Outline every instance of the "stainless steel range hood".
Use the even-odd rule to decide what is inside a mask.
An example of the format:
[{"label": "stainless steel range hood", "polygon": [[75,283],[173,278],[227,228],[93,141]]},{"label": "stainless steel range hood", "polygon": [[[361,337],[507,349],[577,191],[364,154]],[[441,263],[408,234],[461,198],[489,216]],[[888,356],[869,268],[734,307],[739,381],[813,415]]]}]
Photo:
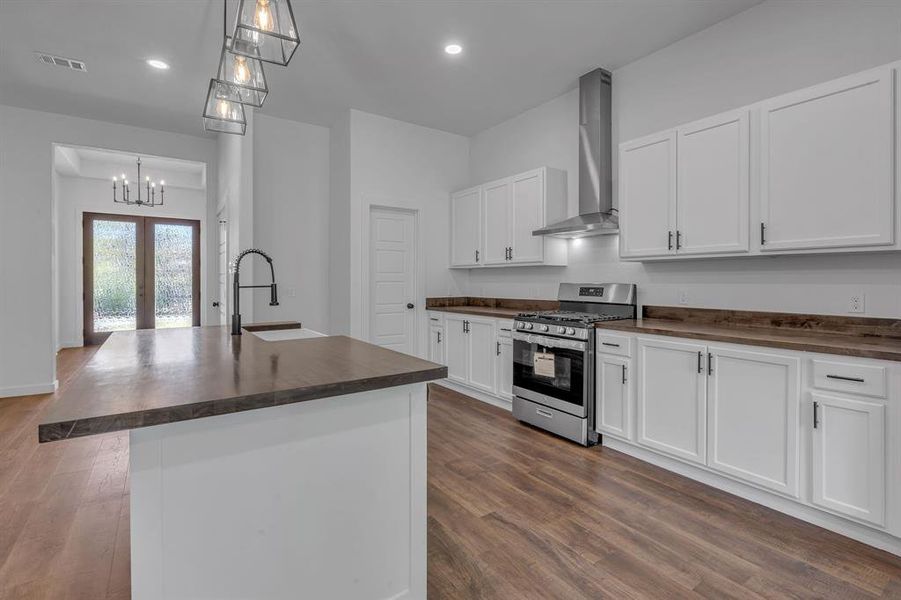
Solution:
[{"label": "stainless steel range hood", "polygon": [[580,77],[579,172],[579,215],[547,226],[533,232],[533,236],[552,236],[569,238],[618,233],[619,229],[617,213],[612,204],[612,158],[611,73],[599,68]]}]

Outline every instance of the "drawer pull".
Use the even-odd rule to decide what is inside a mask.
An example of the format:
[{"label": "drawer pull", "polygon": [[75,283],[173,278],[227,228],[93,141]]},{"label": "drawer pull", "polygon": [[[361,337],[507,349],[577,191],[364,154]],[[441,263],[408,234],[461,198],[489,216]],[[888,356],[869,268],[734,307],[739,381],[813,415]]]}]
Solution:
[{"label": "drawer pull", "polygon": [[819,403],[814,400],[813,407],[813,428],[817,430],[819,423],[819,414],[818,416]]},{"label": "drawer pull", "polygon": [[852,377],[837,375],[827,374],[826,377],[830,379],[840,380],[845,381],[859,383],[863,383],[866,381],[862,378],[856,377]]},{"label": "drawer pull", "polygon": [[500,330],[502,331],[509,332],[512,330],[509,328],[501,328]]},{"label": "drawer pull", "polygon": [[602,342],[602,345],[606,346],[619,348],[620,346],[620,344],[616,343],[606,342]]},{"label": "drawer pull", "polygon": [[540,409],[536,409],[536,414],[548,418],[553,418],[553,414],[547,411]]}]

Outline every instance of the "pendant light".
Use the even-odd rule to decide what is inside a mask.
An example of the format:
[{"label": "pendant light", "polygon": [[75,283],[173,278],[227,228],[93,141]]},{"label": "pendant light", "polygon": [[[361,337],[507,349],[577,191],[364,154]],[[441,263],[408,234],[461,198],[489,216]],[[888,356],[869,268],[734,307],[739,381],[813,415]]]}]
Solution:
[{"label": "pendant light", "polygon": [[284,66],[290,61],[300,42],[290,0],[239,0],[234,32],[232,37],[235,42],[231,51],[237,54]]},{"label": "pendant light", "polygon": [[203,115],[204,127],[207,131],[244,135],[246,130],[246,121],[244,107],[242,103],[222,97],[228,95],[227,84],[216,79],[211,79]]}]

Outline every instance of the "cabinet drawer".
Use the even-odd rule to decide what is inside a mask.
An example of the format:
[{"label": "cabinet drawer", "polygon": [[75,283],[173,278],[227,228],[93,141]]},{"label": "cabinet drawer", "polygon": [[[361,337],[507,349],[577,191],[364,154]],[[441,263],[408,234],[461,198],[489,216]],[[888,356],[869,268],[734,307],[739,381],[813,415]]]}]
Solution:
[{"label": "cabinet drawer", "polygon": [[602,330],[597,330],[596,349],[597,353],[613,354],[622,356],[631,357],[633,340],[631,337],[622,335],[612,334]]},{"label": "cabinet drawer", "polygon": [[836,391],[882,398],[887,398],[887,390],[886,369],[882,366],[845,363],[821,360],[812,360],[813,386],[819,389]]},{"label": "cabinet drawer", "polygon": [[512,335],[513,321],[503,320],[497,320],[497,333],[499,337],[511,337]]}]

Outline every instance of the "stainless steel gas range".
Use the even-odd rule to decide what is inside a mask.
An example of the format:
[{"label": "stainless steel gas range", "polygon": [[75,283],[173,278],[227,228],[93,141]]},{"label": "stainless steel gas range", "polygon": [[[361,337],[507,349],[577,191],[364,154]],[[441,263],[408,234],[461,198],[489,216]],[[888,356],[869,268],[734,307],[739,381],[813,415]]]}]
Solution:
[{"label": "stainless steel gas range", "polygon": [[636,288],[634,284],[610,283],[589,284],[561,283],[559,291],[560,310],[519,314],[514,323],[513,415],[518,419],[585,445],[597,444],[598,436],[594,431],[595,363],[595,340],[593,324],[600,321],[636,318]]}]

